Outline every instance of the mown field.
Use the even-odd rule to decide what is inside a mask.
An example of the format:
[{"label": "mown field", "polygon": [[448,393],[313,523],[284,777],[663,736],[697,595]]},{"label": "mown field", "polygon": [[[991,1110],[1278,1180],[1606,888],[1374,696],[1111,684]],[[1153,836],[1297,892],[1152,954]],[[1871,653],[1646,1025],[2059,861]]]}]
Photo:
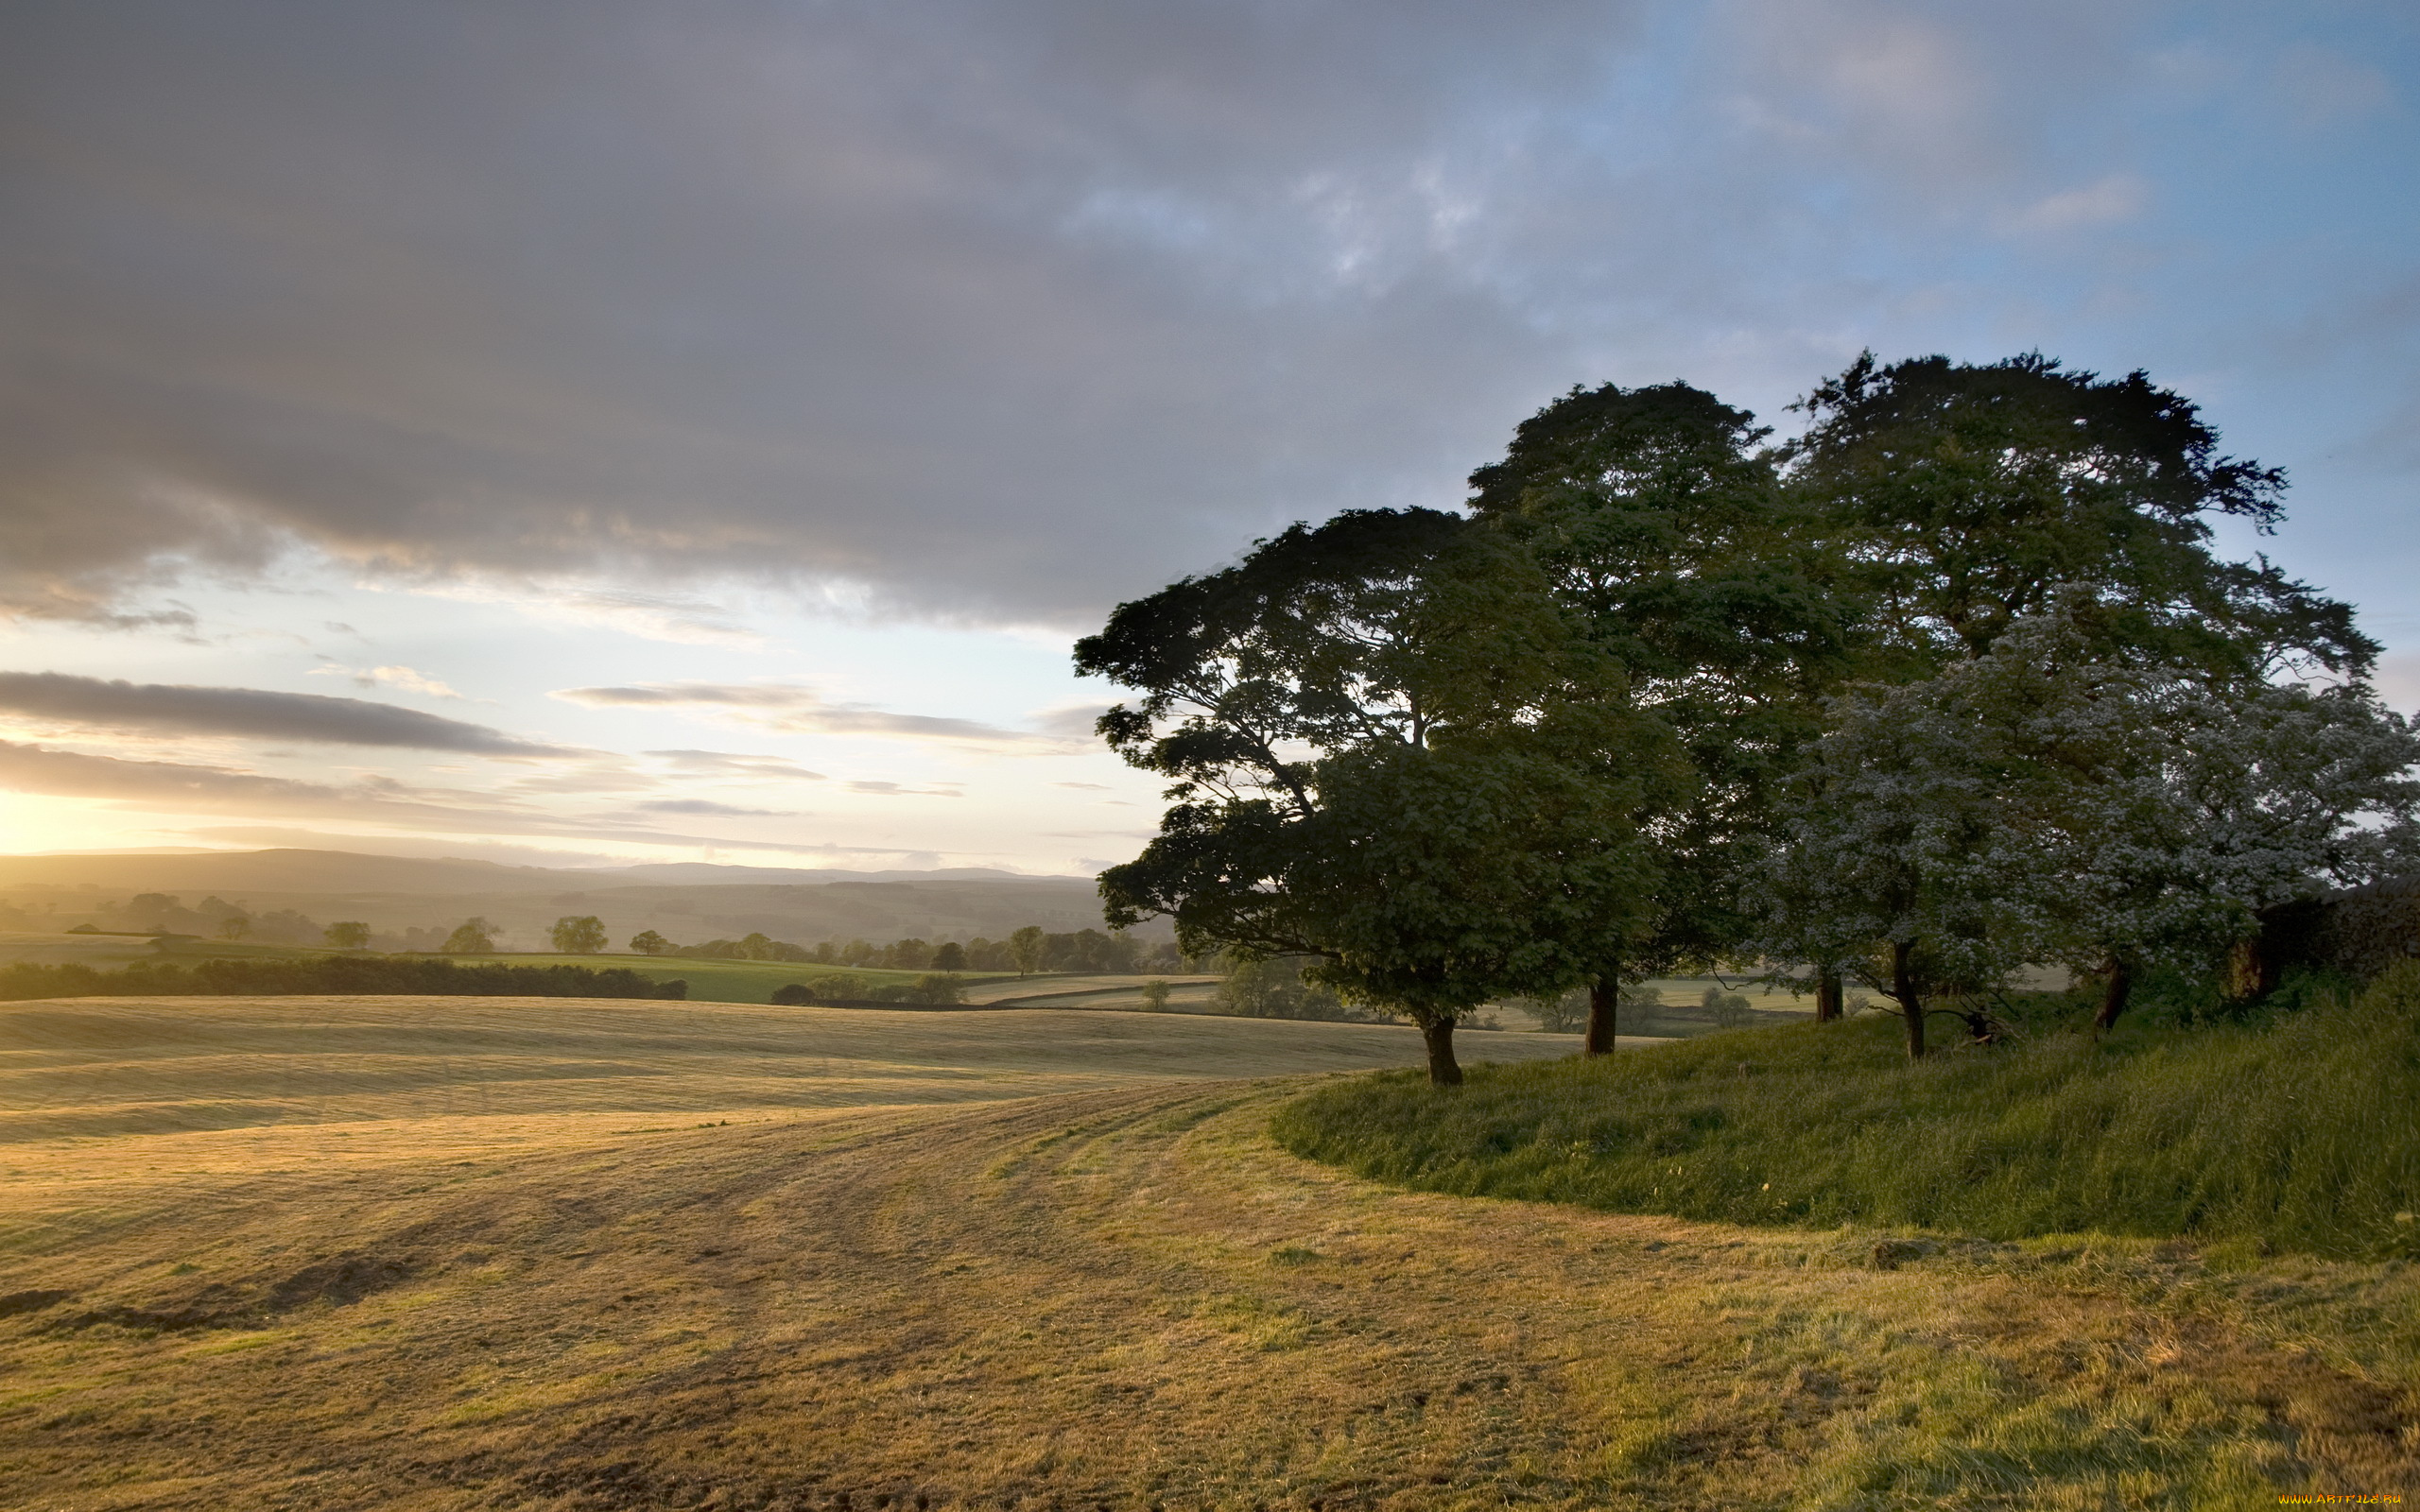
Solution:
[{"label": "mown field", "polygon": [[[2206,1256],[2189,1245],[2084,1236],[1882,1249],[1876,1231],[1769,1228],[1397,1190],[1287,1154],[1269,1136],[1273,1112],[1336,1073],[1418,1063],[1417,1038],[1399,1028],[1052,1010],[946,1014],[637,1002],[391,999],[13,1003],[0,1021],[0,1504],[36,1508],[712,1508],[2252,1507],[2288,1491],[2420,1490],[2411,1364],[2420,1275],[2402,1263]],[[1563,1037],[1470,1034],[1467,1056],[1555,1056]]]}]

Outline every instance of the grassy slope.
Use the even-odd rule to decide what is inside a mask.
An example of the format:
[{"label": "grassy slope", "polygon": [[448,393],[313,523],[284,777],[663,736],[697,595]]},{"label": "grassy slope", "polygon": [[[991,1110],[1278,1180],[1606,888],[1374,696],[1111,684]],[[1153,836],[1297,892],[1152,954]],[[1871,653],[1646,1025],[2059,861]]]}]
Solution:
[{"label": "grassy slope", "polygon": [[1951,1049],[1910,1067],[1898,1050],[1896,1020],[1876,1018],[1715,1035],[1607,1061],[1502,1067],[1477,1074],[1461,1092],[1438,1092],[1409,1073],[1319,1091],[1282,1114],[1277,1134],[1291,1150],[1384,1179],[1436,1191],[1530,1198],[1740,1222],[1922,1226],[2000,1239],[2088,1230],[2150,1237],[2189,1235],[2344,1256],[2416,1253],[2420,1180],[2420,968],[2405,968],[2355,1005],[2306,1011],[2267,1026],[2125,1033],[2103,1044],[2067,1034],[2001,1047]]},{"label": "grassy slope", "polygon": [[[1177,1079],[1415,1060],[1406,1030],[1049,1011],[957,1016],[540,999],[17,1004],[0,1011],[0,1106],[55,1090],[53,1115],[284,1098],[283,1123],[166,1134],[96,1122],[0,1144],[0,1504],[48,1508],[575,1509],[906,1507],[2195,1508],[2273,1506],[2279,1489],[2420,1489],[2420,1270],[2290,1258],[2215,1268],[2183,1246],[2135,1242],[1958,1247],[1879,1271],[1859,1238],[1404,1193],[1290,1158],[1263,1132],[1301,1080],[1245,1086]],[[821,1107],[765,1101],[770,1084],[836,1092]],[[1554,1048],[1531,1036],[1473,1036],[1473,1051]]]}]

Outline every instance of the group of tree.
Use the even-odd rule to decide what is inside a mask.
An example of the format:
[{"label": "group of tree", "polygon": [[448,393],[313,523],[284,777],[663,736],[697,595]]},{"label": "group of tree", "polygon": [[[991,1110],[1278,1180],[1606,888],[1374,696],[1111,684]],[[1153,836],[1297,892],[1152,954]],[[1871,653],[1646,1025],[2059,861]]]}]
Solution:
[{"label": "group of tree", "polygon": [[2214,518],[2275,527],[2283,475],[2225,455],[2192,404],[2137,372],[2110,380],[2032,354],[1986,365],[1863,359],[1802,400],[1803,433],[1779,446],[1751,415],[1685,384],[1575,390],[1518,427],[1505,458],[1473,474],[1469,512],[1357,510],[1261,541],[1236,564],[1123,606],[1076,651],[1078,668],[1136,691],[1098,729],[1131,764],[1167,778],[1169,807],[1143,855],[1100,878],[1113,926],[1169,917],[1184,953],[1305,962],[1303,981],[1423,1027],[1435,1081],[1458,1082],[1453,1026],[1490,999],[1588,991],[1587,1050],[1610,1050],[1626,984],[1748,958],[1808,983],[1827,1019],[1853,980],[1886,996],[1921,1057],[1927,1016],[1948,1010],[1988,1034],[1982,1004],[2031,963],[2098,973],[2104,1026],[2149,968],[2214,971],[2284,902],[2382,876],[2411,855],[2420,740],[2368,688],[2377,647],[2336,603],[2265,560],[2228,561],[2212,550]]},{"label": "group of tree", "polygon": [[[810,946],[774,939],[759,931],[739,938],[717,938],[692,944],[677,944],[650,928],[629,940],[631,951],[647,955],[813,964],[852,969],[939,972],[1007,972],[1129,973],[1145,971],[1190,971],[1201,964],[1180,955],[1169,941],[1149,946],[1127,936],[1090,929],[1057,934],[1030,924],[997,941],[979,936],[964,942],[907,937],[880,946],[862,939],[825,940]],[[592,952],[604,949],[601,924]]]},{"label": "group of tree", "polygon": [[77,964],[51,966],[19,963],[0,968],[0,1000],[85,996],[374,994],[582,997],[682,999],[687,990],[684,981],[657,982],[629,968],[594,969],[571,965],[516,966],[494,963],[463,965],[448,960],[351,953],[289,958],[204,959],[192,964],[136,962],[120,971],[103,971]]},{"label": "group of tree", "polygon": [[[1234,962],[1215,990],[1215,1000],[1225,1012],[1240,1017],[1354,1022],[1386,1022],[1391,1016],[1370,1005],[1346,1002],[1333,988],[1318,980],[1305,978],[1303,958],[1296,956],[1242,958]],[[1166,1007],[1165,990],[1151,1006]]]},{"label": "group of tree", "polygon": [[303,945],[323,943],[323,927],[296,910],[281,909],[254,913],[245,905],[209,895],[188,908],[178,895],[147,892],[134,895],[122,903],[105,900],[98,911],[113,932],[188,936],[230,941],[247,940],[273,944]]},{"label": "group of tree", "polygon": [[[682,945],[648,927],[627,940],[629,952],[646,956],[797,963],[915,972],[1126,973],[1144,971],[1191,972],[1213,969],[1210,963],[1182,954],[1170,940],[1148,944],[1122,933],[1085,929],[1056,934],[1029,924],[998,940],[977,936],[965,942],[905,937],[882,946],[858,938],[804,945],[772,938],[762,932]],[[192,935],[274,944],[318,945],[347,952],[377,950],[474,956],[495,954],[502,930],[484,917],[472,917],[449,929],[415,928],[385,935],[364,920],[341,920],[323,926],[289,909],[255,915],[213,896],[188,910],[172,895],[148,893],[105,907],[107,915],[130,932]],[[610,950],[610,934],[599,916],[562,916],[546,931],[557,954],[596,956]]]},{"label": "group of tree", "polygon": [[768,1001],[778,1005],[827,1004],[854,1005],[884,1003],[939,1006],[963,1003],[965,987],[959,979],[947,973],[925,973],[908,983],[883,982],[838,971],[804,983],[790,984],[775,989]]},{"label": "group of tree", "polygon": [[[339,920],[324,926],[295,909],[253,911],[248,905],[211,895],[189,906],[177,895],[146,891],[120,902],[104,901],[98,912],[114,932],[192,936],[221,941],[290,946],[322,946],[342,951],[436,952],[480,954],[494,950],[493,927],[485,920],[474,919],[449,934],[441,928],[406,927],[399,931],[382,931],[366,920]],[[87,931],[104,933],[100,925],[89,925]]]}]

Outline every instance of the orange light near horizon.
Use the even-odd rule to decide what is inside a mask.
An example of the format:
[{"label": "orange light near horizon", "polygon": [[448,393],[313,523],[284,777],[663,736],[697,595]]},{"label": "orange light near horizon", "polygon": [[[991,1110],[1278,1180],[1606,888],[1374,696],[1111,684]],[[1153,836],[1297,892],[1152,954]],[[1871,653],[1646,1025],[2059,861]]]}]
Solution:
[{"label": "orange light near horizon", "polygon": [[174,820],[164,824],[160,815],[115,808],[95,799],[16,793],[0,793],[0,849],[14,852],[115,850],[204,843],[176,837]]}]

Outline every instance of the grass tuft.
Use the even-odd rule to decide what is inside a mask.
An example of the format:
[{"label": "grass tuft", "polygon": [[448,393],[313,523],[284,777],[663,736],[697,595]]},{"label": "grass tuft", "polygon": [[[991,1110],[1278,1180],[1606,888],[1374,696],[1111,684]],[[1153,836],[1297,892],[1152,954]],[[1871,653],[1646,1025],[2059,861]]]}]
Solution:
[{"label": "grass tuft", "polygon": [[2315,1005],[2257,1023],[2123,1031],[2104,1041],[2065,1032],[2001,1046],[1955,1048],[1910,1066],[1900,1055],[1897,1021],[1884,1017],[1725,1033],[1599,1059],[1475,1067],[1465,1088],[1434,1090],[1415,1072],[1389,1073],[1323,1087],[1284,1107],[1272,1128],[1292,1152],[1409,1188],[1752,1224],[1934,1228],[2003,1240],[2066,1232],[2213,1240],[2346,1258],[2420,1257],[2420,963],[2405,963],[2356,999]]}]

